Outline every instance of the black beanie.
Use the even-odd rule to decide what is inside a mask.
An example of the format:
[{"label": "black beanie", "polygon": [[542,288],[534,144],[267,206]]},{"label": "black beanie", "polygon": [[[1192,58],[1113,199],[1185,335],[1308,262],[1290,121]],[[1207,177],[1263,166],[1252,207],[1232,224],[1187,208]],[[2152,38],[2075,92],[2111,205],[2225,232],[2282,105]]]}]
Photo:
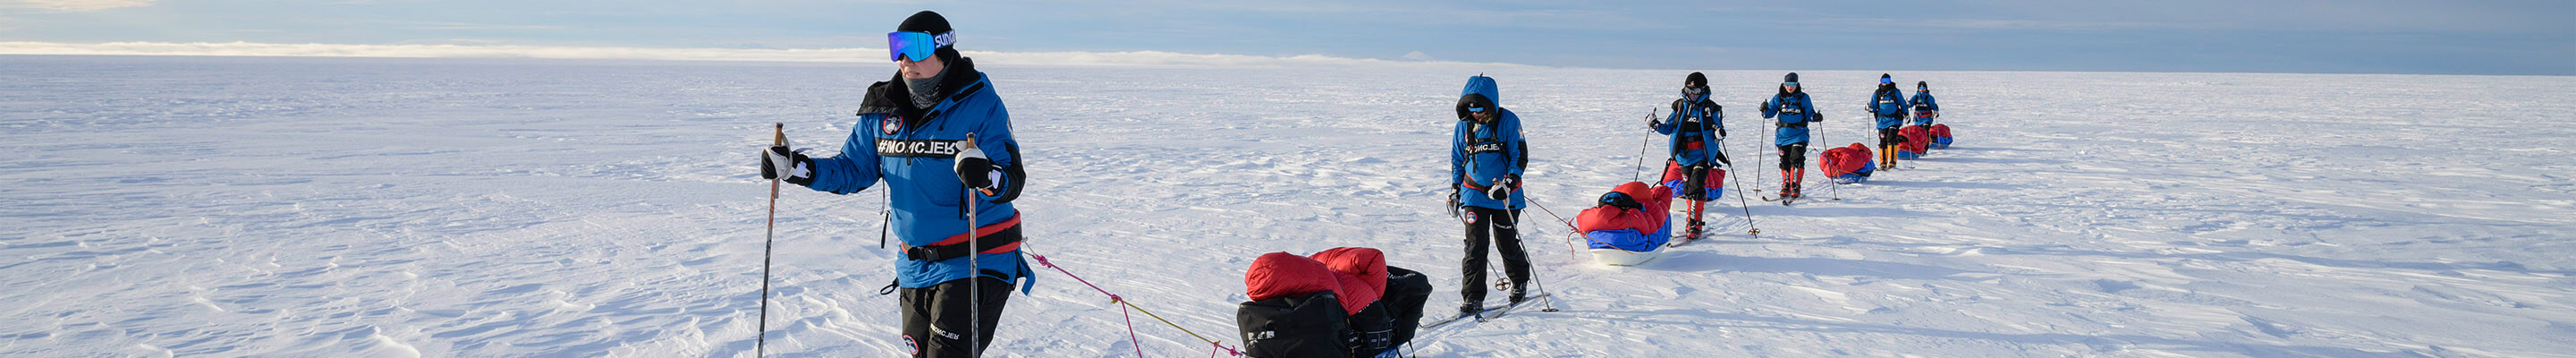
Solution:
[{"label": "black beanie", "polygon": [[903,32],[922,32],[936,35],[953,31],[948,21],[942,16],[932,11],[925,10],[915,13],[901,22],[896,31]]},{"label": "black beanie", "polygon": [[1685,86],[1691,86],[1695,84],[1698,86],[1708,86],[1709,83],[1703,73],[1699,72],[1694,72],[1685,77]]},{"label": "black beanie", "polygon": [[[941,15],[932,11],[924,10],[907,17],[898,27],[895,31],[904,32],[920,32],[938,35],[950,33],[953,29],[948,21]],[[942,46],[936,49],[935,55],[943,61],[953,63],[963,56],[955,50],[953,42],[948,46]]]},{"label": "black beanie", "polygon": [[1891,79],[1892,77],[1888,74],[1883,73],[1881,77],[1883,79]]},{"label": "black beanie", "polygon": [[1928,82],[1922,81],[1918,81],[1918,84],[1917,82],[1918,87],[1928,87]]},{"label": "black beanie", "polygon": [[1784,78],[1783,83],[1791,82],[1798,82],[1798,74],[1793,72],[1787,74]]}]

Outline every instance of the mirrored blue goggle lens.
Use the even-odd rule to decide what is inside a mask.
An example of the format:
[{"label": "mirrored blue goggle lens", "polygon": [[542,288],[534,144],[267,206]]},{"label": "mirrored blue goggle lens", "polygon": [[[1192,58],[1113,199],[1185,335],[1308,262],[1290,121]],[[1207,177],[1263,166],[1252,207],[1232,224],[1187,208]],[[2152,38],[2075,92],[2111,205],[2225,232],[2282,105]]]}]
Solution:
[{"label": "mirrored blue goggle lens", "polygon": [[1882,84],[1892,84],[1893,82],[1892,78],[1882,78],[1881,81]]},{"label": "mirrored blue goggle lens", "polygon": [[1485,111],[1484,107],[1471,106],[1466,108],[1467,111],[1471,113],[1481,113]]},{"label": "mirrored blue goggle lens", "polygon": [[901,61],[908,57],[914,61],[921,61],[929,59],[933,55],[936,48],[935,37],[931,34],[919,32],[890,32],[888,38],[890,61]]},{"label": "mirrored blue goggle lens", "polygon": [[1785,82],[1784,85],[1787,86],[1794,87],[1799,86],[1799,82]]}]

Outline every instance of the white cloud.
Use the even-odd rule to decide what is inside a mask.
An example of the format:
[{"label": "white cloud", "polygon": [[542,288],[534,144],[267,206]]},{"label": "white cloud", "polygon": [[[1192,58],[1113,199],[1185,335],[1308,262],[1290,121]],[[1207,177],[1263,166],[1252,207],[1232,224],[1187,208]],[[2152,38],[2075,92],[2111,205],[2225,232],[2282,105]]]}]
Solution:
[{"label": "white cloud", "polygon": [[1400,57],[1404,59],[1418,61],[1431,61],[1435,59],[1424,52],[1418,51],[1413,51]]},{"label": "white cloud", "polygon": [[151,5],[154,0],[0,0],[0,8],[27,8],[59,12],[81,12],[130,7],[138,7]]},{"label": "white cloud", "polygon": [[[119,55],[349,57],[469,57],[502,58],[690,60],[707,61],[868,62],[884,60],[887,50],[876,48],[775,49],[596,47],[575,47],[507,45],[403,45],[230,43],[178,43],[150,42],[73,43],[0,41],[0,54],[25,55]],[[1348,58],[1318,55],[1266,56],[1218,54],[1194,54],[1154,51],[1104,52],[1021,52],[964,51],[979,63],[1015,65],[1123,65],[1146,66],[1272,67],[1339,66],[1437,66],[1466,65],[1492,67],[1526,67],[1514,64],[1411,60],[1407,61]]]}]

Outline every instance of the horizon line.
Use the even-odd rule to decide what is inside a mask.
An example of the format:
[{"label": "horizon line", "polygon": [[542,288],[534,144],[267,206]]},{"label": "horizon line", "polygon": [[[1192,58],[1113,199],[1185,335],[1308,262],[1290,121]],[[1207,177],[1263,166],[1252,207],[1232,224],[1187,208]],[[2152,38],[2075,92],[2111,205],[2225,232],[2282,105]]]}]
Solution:
[{"label": "horizon line", "polygon": [[[245,57],[430,58],[494,58],[744,62],[866,63],[886,49],[868,47],[779,49],[582,46],[415,44],[368,44],[127,41],[88,43],[28,41],[0,41],[0,55],[186,56]],[[1547,66],[1499,62],[1355,58],[1313,54],[1278,56],[1226,54],[1201,54],[1150,50],[1132,51],[1033,51],[1029,52],[962,50],[980,63],[994,65],[1235,67],[1435,67],[1476,66],[1506,69],[1554,68],[1581,69],[1586,67]],[[2077,70],[1949,69],[1799,69],[1697,69],[1601,68],[1619,70],[1717,71],[2028,72],[2380,75],[2477,76],[2511,77],[2524,76],[2566,77],[2571,75],[2539,74],[2452,74],[2430,73],[2228,71]]]}]

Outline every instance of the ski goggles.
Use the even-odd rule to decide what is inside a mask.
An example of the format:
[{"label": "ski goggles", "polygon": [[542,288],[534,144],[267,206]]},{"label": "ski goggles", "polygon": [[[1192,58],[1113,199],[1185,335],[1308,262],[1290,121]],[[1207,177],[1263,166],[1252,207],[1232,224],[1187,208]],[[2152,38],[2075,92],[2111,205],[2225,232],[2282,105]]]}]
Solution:
[{"label": "ski goggles", "polygon": [[1490,110],[1495,107],[1491,100],[1480,95],[1470,95],[1462,98],[1458,106],[1463,111],[1470,114],[1482,114]]},{"label": "ski goggles", "polygon": [[1800,83],[1796,82],[1786,82],[1782,84],[1785,86],[1792,87],[1798,87]]},{"label": "ski goggles", "polygon": [[909,32],[899,31],[889,33],[888,38],[890,61],[902,61],[909,57],[912,61],[923,61],[932,57],[938,48],[954,45],[955,40],[953,31],[935,35],[924,32]]},{"label": "ski goggles", "polygon": [[1685,87],[1682,91],[1683,95],[1693,96],[1702,94],[1707,92],[1706,87],[1700,87],[1694,86],[1692,87]]},{"label": "ski goggles", "polygon": [[1880,80],[1882,84],[1891,84],[1893,83],[1893,79],[1884,77]]}]

